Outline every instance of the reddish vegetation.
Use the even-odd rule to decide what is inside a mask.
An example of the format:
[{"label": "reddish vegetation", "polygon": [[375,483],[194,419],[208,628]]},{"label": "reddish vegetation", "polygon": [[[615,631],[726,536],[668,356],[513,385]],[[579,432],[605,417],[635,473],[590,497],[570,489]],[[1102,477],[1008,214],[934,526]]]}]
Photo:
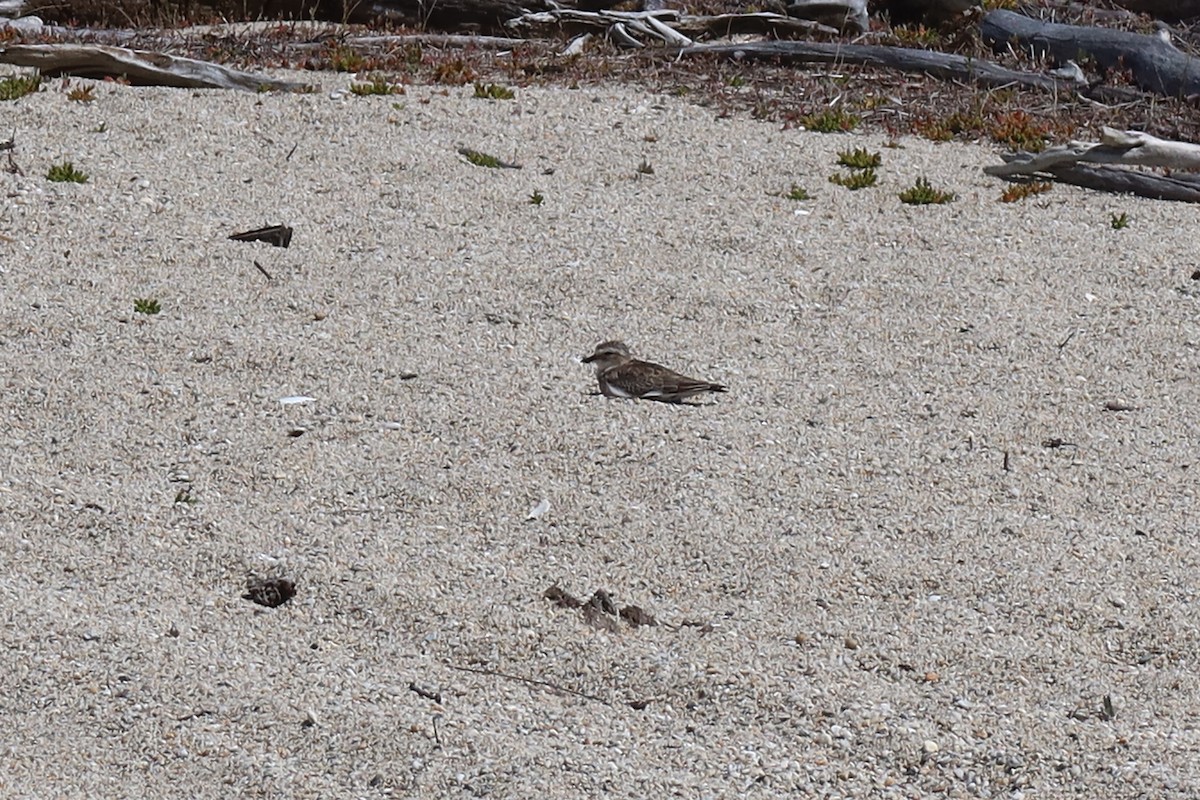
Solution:
[{"label": "reddish vegetation", "polygon": [[[233,65],[380,73],[397,84],[429,83],[459,86],[478,81],[495,81],[515,85],[575,85],[612,81],[642,84],[711,107],[719,117],[742,114],[791,126],[833,130],[880,130],[894,138],[914,134],[936,140],[991,140],[1011,149],[1037,150],[1073,138],[1093,138],[1099,124],[1138,129],[1166,138],[1200,140],[1200,117],[1186,101],[1130,93],[1131,102],[1106,105],[1072,96],[1056,96],[1030,89],[987,89],[915,75],[852,66],[803,68],[705,58],[673,59],[665,48],[648,47],[634,54],[597,40],[580,57],[560,58],[563,40],[535,42],[506,52],[469,48],[440,48],[414,43],[362,47],[334,38],[318,50],[293,47],[305,37],[294,36],[288,23],[251,37],[172,41],[170,51]],[[161,4],[142,0],[98,0],[71,4],[72,18],[59,23],[97,27],[143,27],[147,33],[132,45],[155,48],[154,28],[269,16],[271,10],[246,2]],[[1047,66],[1016,55],[997,57],[980,44],[976,19],[968,18],[933,27],[917,25],[889,27],[885,20],[873,19],[873,43],[925,48],[999,61],[1012,68],[1041,71]],[[735,4],[710,0],[689,10],[697,14],[737,11]],[[1174,29],[1180,47],[1190,48],[1194,32],[1185,27]],[[419,31],[384,25],[370,27],[372,33],[411,34]],[[1103,76],[1106,84],[1127,88],[1128,79],[1117,72]],[[1126,17],[1129,27],[1149,27],[1150,19]],[[347,37],[369,31],[365,26],[346,26]],[[1091,23],[1086,10],[1068,22]],[[53,20],[52,8],[39,12]]]}]

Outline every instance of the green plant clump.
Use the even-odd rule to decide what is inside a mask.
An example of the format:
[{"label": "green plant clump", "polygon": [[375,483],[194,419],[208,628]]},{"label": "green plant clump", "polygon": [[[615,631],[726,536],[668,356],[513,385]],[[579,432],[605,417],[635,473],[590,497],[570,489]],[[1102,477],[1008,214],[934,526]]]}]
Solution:
[{"label": "green plant clump", "polygon": [[914,185],[900,193],[899,197],[902,202],[913,205],[936,204],[943,204],[952,201],[956,195],[952,193],[934,189],[924,177],[917,179]]},{"label": "green plant clump", "polygon": [[68,99],[74,102],[87,103],[93,102],[96,98],[94,91],[94,86],[90,85],[73,87],[67,94]]},{"label": "green plant clump", "polygon": [[134,309],[135,313],[139,313],[147,315],[155,315],[161,312],[161,304],[156,299],[148,298],[139,298],[134,300]]},{"label": "green plant clump", "polygon": [[1130,218],[1126,212],[1122,212],[1119,214],[1113,213],[1110,218],[1111,227],[1115,230],[1120,230],[1129,226]]},{"label": "green plant clump", "polygon": [[940,32],[936,28],[928,28],[923,25],[919,25],[914,28],[904,25],[893,26],[892,34],[902,46],[913,48],[929,48],[936,44],[940,37]]},{"label": "green plant clump", "polygon": [[861,120],[859,116],[840,108],[835,110],[826,110],[819,113],[811,114],[800,117],[799,121],[808,130],[818,132],[829,133],[850,131],[857,127]]},{"label": "green plant clump", "polygon": [[541,205],[544,201],[544,197],[540,191],[535,190],[530,196],[529,201],[530,205]]},{"label": "green plant clump", "polygon": [[859,147],[853,150],[841,151],[839,155],[838,163],[846,167],[859,170],[880,167],[882,162],[880,153],[870,153],[867,149]]},{"label": "green plant clump", "polygon": [[515,98],[515,92],[510,88],[498,84],[492,83],[485,84],[477,82],[474,85],[474,97],[480,99],[503,100],[511,100]]},{"label": "green plant clump", "polygon": [[362,70],[367,64],[365,57],[355,51],[351,47],[343,45],[334,45],[327,50],[330,66],[336,72],[357,72]]},{"label": "green plant clump", "polygon": [[1001,194],[1001,202],[1011,203],[1039,194],[1051,191],[1052,186],[1049,182],[1035,181],[1027,183],[1015,184],[1009,187]]},{"label": "green plant clump", "polygon": [[81,171],[75,168],[71,162],[64,162],[64,163],[51,166],[47,174],[47,180],[54,182],[63,182],[86,183],[88,179],[87,175]]},{"label": "green plant clump", "polygon": [[793,184],[788,192],[783,196],[789,199],[796,201],[803,201],[812,199],[812,195],[804,188],[797,185]]},{"label": "green plant clump", "polygon": [[476,166],[490,168],[501,168],[504,164],[496,157],[480,151],[468,148],[461,148],[459,151],[470,163]]},{"label": "green plant clump", "polygon": [[835,173],[828,178],[830,182],[844,187],[851,190],[856,190],[866,188],[873,186],[877,183],[877,174],[873,168],[856,169],[849,174]]},{"label": "green plant clump", "polygon": [[39,74],[25,76],[17,75],[10,76],[0,79],[0,101],[15,100],[37,91],[40,86],[41,78]]},{"label": "green plant clump", "polygon": [[353,83],[349,86],[350,92],[357,96],[381,96],[404,94],[405,90],[402,85],[390,82],[382,75],[374,74],[367,77],[367,82]]}]

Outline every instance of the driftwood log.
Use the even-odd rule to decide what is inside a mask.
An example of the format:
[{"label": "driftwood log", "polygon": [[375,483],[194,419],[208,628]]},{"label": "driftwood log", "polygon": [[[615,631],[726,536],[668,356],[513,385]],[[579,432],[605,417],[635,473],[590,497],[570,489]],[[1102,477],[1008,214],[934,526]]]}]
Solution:
[{"label": "driftwood log", "polygon": [[981,37],[991,48],[1002,52],[1012,48],[1031,53],[1037,58],[1050,57],[1062,65],[1069,60],[1092,59],[1104,69],[1130,69],[1135,84],[1144,90],[1167,96],[1185,97],[1200,94],[1200,60],[1178,49],[1163,37],[1101,28],[1042,22],[1006,10],[996,10],[984,16],[981,26]]},{"label": "driftwood log", "polygon": [[[1043,174],[1065,183],[1110,192],[1129,193],[1153,199],[1200,202],[1200,175],[1165,175],[1112,167],[1145,167],[1200,171],[1200,145],[1160,139],[1140,131],[1121,131],[1105,126],[1099,143],[1074,142],[1039,153],[1020,152],[1003,154],[1004,164],[984,167],[984,172],[997,177],[1014,178]],[[1101,167],[1089,167],[1082,164],[1110,165]]]},{"label": "driftwood log", "polygon": [[66,74],[89,78],[124,77],[134,84],[170,86],[184,88],[208,88],[239,89],[248,91],[300,89],[302,84],[274,79],[225,67],[217,64],[155,52],[101,45],[52,44],[48,45],[0,45],[0,62],[38,69],[42,74],[50,76]]},{"label": "driftwood log", "polygon": [[678,13],[668,9],[641,12],[599,11],[586,11],[564,8],[548,11],[524,14],[505,23],[508,29],[531,35],[551,36],[562,33],[572,36],[587,32],[607,31],[610,38],[621,47],[642,47],[642,43],[634,34],[659,40],[675,46],[687,46],[692,40],[676,31],[672,24],[678,20]]},{"label": "driftwood log", "polygon": [[603,11],[590,12],[564,8],[548,11],[527,13],[506,23],[507,29],[528,36],[552,37],[562,34],[573,36],[588,32],[605,32],[618,45],[628,47],[642,47],[644,42],[637,36],[658,41],[674,47],[686,47],[693,44],[693,39],[703,36],[724,37],[736,34],[755,34],[786,38],[803,35],[837,36],[840,31],[821,23],[768,12],[706,16],[694,16],[667,9],[637,12]]},{"label": "driftwood log", "polygon": [[861,34],[870,30],[869,17],[866,0],[791,0],[786,7],[788,16],[811,21],[832,27],[849,34]]},{"label": "driftwood log", "polygon": [[709,16],[682,15],[673,28],[695,40],[703,36],[714,38],[725,38],[735,35],[752,34],[765,35],[772,38],[789,39],[801,36],[837,35],[839,31],[818,21],[768,12],[750,12],[739,14],[725,14]]},{"label": "driftwood log", "polygon": [[[364,3],[348,5],[348,22],[366,22],[381,19],[422,27],[455,30],[475,28],[497,31],[512,27],[512,21],[539,12],[580,12],[585,13],[606,12],[620,0],[476,0],[372,0]],[[788,16],[815,22],[848,34],[860,34],[870,29],[866,0],[793,0],[787,6]],[[650,12],[665,10],[661,3],[643,0],[643,10]]]},{"label": "driftwood log", "polygon": [[1081,86],[1075,80],[1012,70],[990,62],[926,50],[869,45],[846,45],[835,43],[762,41],[736,44],[730,43],[701,44],[681,49],[679,55],[719,55],[736,59],[772,59],[787,63],[817,63],[862,65],[925,73],[939,78],[975,82],[985,86],[1020,85],[1047,90],[1074,92]]}]

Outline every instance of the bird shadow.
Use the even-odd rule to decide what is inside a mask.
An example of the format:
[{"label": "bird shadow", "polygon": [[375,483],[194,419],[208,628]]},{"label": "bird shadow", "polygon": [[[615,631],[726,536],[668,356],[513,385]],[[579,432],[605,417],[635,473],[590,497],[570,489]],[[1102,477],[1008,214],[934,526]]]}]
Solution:
[{"label": "bird shadow", "polygon": [[[683,400],[671,400],[651,397],[647,398],[607,398],[634,402],[643,401],[665,405],[669,405],[693,407],[712,407],[718,404],[715,402],[694,402]],[[593,391],[586,394],[592,397],[604,397],[603,392],[599,391]]]}]

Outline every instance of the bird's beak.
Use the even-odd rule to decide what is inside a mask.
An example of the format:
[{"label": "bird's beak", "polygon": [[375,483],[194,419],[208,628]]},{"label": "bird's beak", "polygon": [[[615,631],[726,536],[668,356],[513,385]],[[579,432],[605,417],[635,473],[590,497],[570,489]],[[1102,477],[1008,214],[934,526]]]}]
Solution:
[{"label": "bird's beak", "polygon": [[582,358],[581,357],[580,362],[585,364],[590,363],[598,356],[594,353],[590,355]]}]

